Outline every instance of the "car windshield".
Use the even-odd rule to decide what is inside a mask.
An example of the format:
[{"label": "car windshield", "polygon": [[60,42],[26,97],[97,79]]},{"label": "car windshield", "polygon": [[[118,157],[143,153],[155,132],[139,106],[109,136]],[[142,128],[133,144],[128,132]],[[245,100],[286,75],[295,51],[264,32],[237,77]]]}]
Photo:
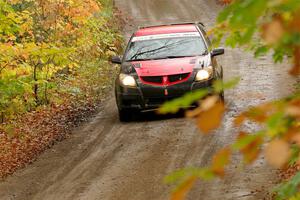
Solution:
[{"label": "car windshield", "polygon": [[147,60],[160,59],[173,58],[184,57],[188,57],[202,55],[207,53],[207,49],[205,44],[200,36],[194,37],[187,37],[167,38],[147,40],[134,41],[130,43],[125,59],[127,61]]}]

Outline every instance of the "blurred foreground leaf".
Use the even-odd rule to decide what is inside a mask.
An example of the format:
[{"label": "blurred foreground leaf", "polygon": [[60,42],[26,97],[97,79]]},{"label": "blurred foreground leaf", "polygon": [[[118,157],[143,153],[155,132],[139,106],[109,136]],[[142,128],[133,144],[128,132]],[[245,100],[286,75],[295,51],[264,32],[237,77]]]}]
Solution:
[{"label": "blurred foreground leaf", "polygon": [[205,180],[209,180],[213,179],[215,175],[214,174],[211,169],[207,168],[201,168],[203,169],[195,168],[189,168],[180,170],[174,172],[166,177],[165,176],[164,182],[168,184],[174,184],[174,182],[177,186],[175,190],[173,192],[171,196],[171,200],[180,200],[184,199],[187,193],[192,187],[197,179]]},{"label": "blurred foreground leaf", "polygon": [[215,81],[213,87],[214,87],[214,91],[217,93],[219,93],[225,90],[231,89],[235,87],[240,82],[240,78],[239,77],[235,77],[237,78],[234,78],[226,82],[224,82],[220,80]]},{"label": "blurred foreground leaf", "polygon": [[214,155],[212,165],[212,171],[219,176],[224,176],[225,172],[224,167],[230,163],[231,149],[227,147],[221,150]]},{"label": "blurred foreground leaf", "polygon": [[[296,175],[289,180],[284,183],[280,184],[277,188],[275,188],[276,195],[277,194],[275,199],[278,200],[285,200],[291,198],[298,193],[298,189],[300,182],[300,173],[299,171]],[[296,199],[298,200],[298,198],[293,198]],[[299,198],[299,195],[298,196]]]},{"label": "blurred foreground leaf", "polygon": [[[206,109],[203,109],[197,117],[197,119],[196,117],[198,127],[202,132],[206,134],[217,128],[221,125],[222,118],[225,111],[225,106],[223,102],[221,101],[217,101],[215,104],[210,107]],[[202,102],[202,104],[205,104],[210,101],[213,97],[209,97]]]},{"label": "blurred foreground leaf", "polygon": [[172,193],[171,200],[181,200],[185,199],[186,194],[190,191],[194,184],[197,179],[196,177],[191,177],[189,178],[179,186],[177,190]]},{"label": "blurred foreground leaf", "polygon": [[238,136],[237,140],[232,146],[233,149],[236,150],[240,151],[244,157],[244,162],[247,164],[251,163],[255,160],[256,160],[261,150],[261,146],[263,143],[263,135],[262,133],[252,134],[248,134],[244,132],[240,132],[239,136]]},{"label": "blurred foreground leaf", "polygon": [[279,139],[278,139],[271,141],[267,146],[265,152],[266,160],[273,166],[279,168],[283,167],[288,161],[291,155],[291,151],[289,145],[286,141]]},{"label": "blurred foreground leaf", "polygon": [[178,112],[181,108],[186,108],[190,106],[192,104],[204,97],[208,94],[208,90],[206,89],[201,89],[203,90],[199,90],[185,94],[183,97],[167,102],[160,107],[158,112],[161,114],[174,113]]}]

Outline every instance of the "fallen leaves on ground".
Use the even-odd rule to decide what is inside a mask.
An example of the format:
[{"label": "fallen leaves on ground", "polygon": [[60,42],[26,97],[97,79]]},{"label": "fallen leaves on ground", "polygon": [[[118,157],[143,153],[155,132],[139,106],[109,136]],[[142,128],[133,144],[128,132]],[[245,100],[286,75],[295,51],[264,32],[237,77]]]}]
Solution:
[{"label": "fallen leaves on ground", "polygon": [[53,105],[49,108],[43,108],[37,111],[26,114],[11,123],[9,127],[12,131],[9,133],[4,130],[4,125],[0,126],[0,177],[3,178],[10,174],[14,173],[17,169],[21,168],[34,161],[43,151],[52,146],[58,141],[60,141],[67,137],[73,127],[77,126],[80,122],[85,121],[89,114],[95,111],[97,107],[94,103],[88,101],[80,104],[78,103],[67,103],[57,106]]},{"label": "fallen leaves on ground", "polygon": [[292,165],[286,168],[282,169],[279,173],[280,179],[283,180],[288,180],[292,177],[299,171],[300,171],[300,166],[297,164],[293,164],[295,165]]}]

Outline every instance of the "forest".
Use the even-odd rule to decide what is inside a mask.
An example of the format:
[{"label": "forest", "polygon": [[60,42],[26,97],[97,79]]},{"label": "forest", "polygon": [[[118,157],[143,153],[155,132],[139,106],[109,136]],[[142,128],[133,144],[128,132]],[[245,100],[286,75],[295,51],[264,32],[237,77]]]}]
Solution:
[{"label": "forest", "polygon": [[57,140],[66,136],[64,131],[76,122],[75,118],[81,119],[85,111],[95,109],[105,93],[111,86],[112,81],[110,77],[114,76],[116,70],[108,64],[108,58],[121,50],[122,38],[119,32],[117,17],[113,10],[111,0],[59,0],[55,1],[49,0],[0,0],[0,137],[0,176],[5,176],[21,166],[33,160],[37,154]]}]

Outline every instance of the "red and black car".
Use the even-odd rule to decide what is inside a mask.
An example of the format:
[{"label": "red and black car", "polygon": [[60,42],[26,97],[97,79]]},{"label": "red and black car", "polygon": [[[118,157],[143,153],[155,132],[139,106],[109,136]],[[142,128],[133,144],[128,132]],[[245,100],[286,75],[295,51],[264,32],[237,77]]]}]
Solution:
[{"label": "red and black car", "polygon": [[[116,80],[115,91],[120,120],[124,121],[128,120],[134,111],[150,110],[158,107],[163,103],[168,100],[180,97],[187,92],[206,87],[211,87],[214,80],[223,79],[223,69],[217,62],[215,56],[224,54],[224,49],[220,48],[210,51],[211,45],[203,26],[202,23],[187,23],[181,24],[161,25],[141,28],[132,35],[123,57],[112,57],[112,63],[121,64],[121,70]],[[223,99],[223,92],[221,96]]]}]

